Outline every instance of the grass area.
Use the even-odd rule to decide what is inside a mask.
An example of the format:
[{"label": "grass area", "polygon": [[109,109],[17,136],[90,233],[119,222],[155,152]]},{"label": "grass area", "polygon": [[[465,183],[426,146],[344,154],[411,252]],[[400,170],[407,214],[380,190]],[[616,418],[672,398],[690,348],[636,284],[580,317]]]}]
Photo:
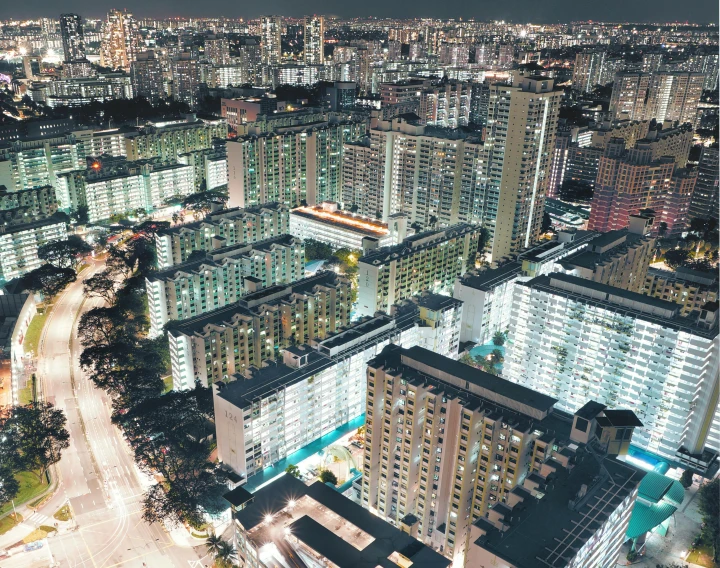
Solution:
[{"label": "grass area", "polygon": [[56,520],[63,521],[69,521],[72,517],[72,513],[68,504],[61,507],[53,516]]},{"label": "grass area", "polygon": [[23,542],[26,544],[45,539],[51,532],[55,532],[57,530],[53,527],[47,526],[41,526],[30,533],[30,534],[23,538]]},{"label": "grass area", "polygon": [[687,562],[710,568],[716,568],[717,566],[713,559],[713,549],[703,543],[701,543],[691,551],[686,559]]},{"label": "grass area", "polygon": [[82,263],[77,267],[76,271],[76,275],[77,273],[78,275],[84,270],[89,267],[89,264],[83,263]]},{"label": "grass area", "polygon": [[31,378],[29,378],[24,388],[19,389],[18,394],[19,403],[22,407],[32,402],[36,399],[36,382]]},{"label": "grass area", "polygon": [[0,519],[0,535],[4,534],[21,522],[23,519],[22,515],[18,514],[17,517],[13,514],[11,514],[4,517]]},{"label": "grass area", "polygon": [[163,394],[165,394],[173,390],[173,380],[172,375],[170,375],[163,378],[164,387]]},{"label": "grass area", "polygon": [[[20,491],[14,500],[16,508],[17,507],[35,498],[48,487],[47,483],[40,483],[37,476],[31,472],[25,471],[14,475],[20,485]],[[12,502],[4,503],[0,508],[0,515],[12,510]]]},{"label": "grass area", "polygon": [[23,343],[23,348],[25,353],[33,352],[34,356],[37,356],[40,339],[45,323],[52,310],[52,307],[46,307],[43,313],[37,313],[30,323],[27,330]]}]

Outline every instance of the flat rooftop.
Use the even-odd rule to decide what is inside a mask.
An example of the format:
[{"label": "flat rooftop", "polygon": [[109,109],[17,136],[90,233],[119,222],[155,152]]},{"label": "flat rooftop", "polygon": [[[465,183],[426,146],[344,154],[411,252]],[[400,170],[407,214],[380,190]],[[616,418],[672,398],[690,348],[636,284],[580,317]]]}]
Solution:
[{"label": "flat rooftop", "polygon": [[[512,490],[525,498],[503,520],[510,527],[504,533],[497,529],[485,518],[479,518],[475,525],[488,531],[486,535],[480,537],[474,543],[519,568],[534,568],[545,566],[561,568],[567,566],[579,549],[589,541],[601,525],[634,490],[645,476],[645,472],[623,463],[609,458],[601,460],[581,447],[575,458],[575,465],[570,471],[558,464],[557,471],[549,475],[544,496],[540,499],[533,497],[522,486]],[[588,487],[587,498],[579,500],[575,510],[568,508],[569,501],[575,500],[583,484]]]},{"label": "flat rooftop", "polygon": [[335,226],[344,230],[366,236],[379,237],[386,236],[389,232],[387,224],[383,223],[342,211],[329,211],[320,206],[307,206],[295,208],[291,211],[291,215],[307,218],[317,222]]},{"label": "flat rooftop", "polygon": [[[278,555],[277,561],[291,565],[303,565],[297,552],[324,557],[335,565],[345,568],[398,568],[399,554],[408,558],[414,568],[447,568],[451,561],[343,496],[319,481],[307,486],[292,476],[284,475],[253,494],[252,501],[234,515],[246,533],[247,537],[258,550],[268,544],[274,544],[271,554]],[[316,559],[320,565],[326,565],[322,559]]]}]

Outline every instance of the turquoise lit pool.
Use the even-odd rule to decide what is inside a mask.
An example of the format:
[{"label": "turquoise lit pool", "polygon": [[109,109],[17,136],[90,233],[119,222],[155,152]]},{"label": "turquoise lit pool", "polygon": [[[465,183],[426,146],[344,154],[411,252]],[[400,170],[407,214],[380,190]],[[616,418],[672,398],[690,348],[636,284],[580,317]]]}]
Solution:
[{"label": "turquoise lit pool", "polygon": [[[491,342],[489,343],[475,346],[469,352],[472,357],[478,357],[485,358],[489,355],[496,349],[500,350],[504,358],[505,356],[505,346],[497,346]],[[500,363],[495,365],[495,369],[502,374],[503,365],[504,364]]]}]

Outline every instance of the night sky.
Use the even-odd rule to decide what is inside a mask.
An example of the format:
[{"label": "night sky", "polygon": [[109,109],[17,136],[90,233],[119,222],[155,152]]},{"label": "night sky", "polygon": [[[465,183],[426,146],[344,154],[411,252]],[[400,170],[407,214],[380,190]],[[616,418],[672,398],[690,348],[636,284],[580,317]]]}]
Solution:
[{"label": "night sky", "polygon": [[86,17],[103,17],[109,8],[126,8],[138,17],[186,16],[202,17],[221,16],[250,18],[269,13],[290,16],[300,16],[311,13],[336,14],[343,17],[364,16],[393,17],[418,17],[500,19],[522,22],[550,23],[560,21],[584,20],[650,22],[682,21],[718,23],[718,0],[549,0],[479,1],[449,2],[441,0],[365,0],[349,2],[339,2],[332,0],[265,0],[257,2],[234,2],[226,0],[124,0],[120,2],[109,0],[96,0],[92,2],[85,0],[1,0],[0,5],[0,19],[51,16],[57,17],[61,12],[74,12]]}]

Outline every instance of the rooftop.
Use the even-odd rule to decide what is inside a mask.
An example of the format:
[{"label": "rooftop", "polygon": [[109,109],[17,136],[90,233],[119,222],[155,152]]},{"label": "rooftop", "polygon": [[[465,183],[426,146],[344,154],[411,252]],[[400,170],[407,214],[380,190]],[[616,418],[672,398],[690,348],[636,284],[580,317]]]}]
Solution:
[{"label": "rooftop", "polygon": [[675,303],[585,279],[560,273],[553,273],[534,278],[526,282],[521,282],[520,285],[575,299],[590,304],[597,305],[606,309],[649,322],[710,338],[718,335],[718,325],[709,328],[701,326],[694,316],[683,317],[679,315],[679,305]]},{"label": "rooftop", "polygon": [[[521,486],[512,491],[524,499],[502,520],[510,527],[503,533],[484,518],[479,519],[475,525],[488,532],[474,543],[519,568],[535,568],[539,566],[566,567],[580,548],[586,544],[605,521],[635,489],[644,477],[645,472],[612,459],[601,459],[590,453],[584,448],[580,448],[575,458],[575,465],[570,471],[559,464],[555,472],[548,476],[548,484],[541,499],[532,496]],[[579,500],[572,510],[568,502],[577,500],[579,491],[584,484],[588,489],[588,498]]]},{"label": "rooftop", "polygon": [[358,262],[369,264],[378,264],[398,258],[410,255],[429,247],[436,246],[438,243],[462,236],[471,232],[479,232],[479,226],[473,225],[466,223],[458,223],[447,228],[438,230],[422,232],[408,237],[400,244],[389,247],[384,247],[370,252],[364,255]]},{"label": "rooftop", "polygon": [[289,475],[285,475],[253,494],[253,501],[234,515],[246,533],[248,538],[258,549],[269,543],[275,543],[274,554],[279,554],[288,565],[302,565],[296,562],[298,549],[305,547],[317,553],[335,565],[345,568],[397,568],[400,554],[409,560],[414,568],[444,568],[450,566],[451,561],[343,496],[333,489],[319,482],[309,486]]},{"label": "rooftop", "polygon": [[317,222],[334,225],[348,231],[374,237],[382,237],[388,234],[388,229],[387,224],[350,213],[338,210],[333,212],[326,209],[321,206],[304,206],[291,210],[291,215],[295,215],[313,220]]}]

